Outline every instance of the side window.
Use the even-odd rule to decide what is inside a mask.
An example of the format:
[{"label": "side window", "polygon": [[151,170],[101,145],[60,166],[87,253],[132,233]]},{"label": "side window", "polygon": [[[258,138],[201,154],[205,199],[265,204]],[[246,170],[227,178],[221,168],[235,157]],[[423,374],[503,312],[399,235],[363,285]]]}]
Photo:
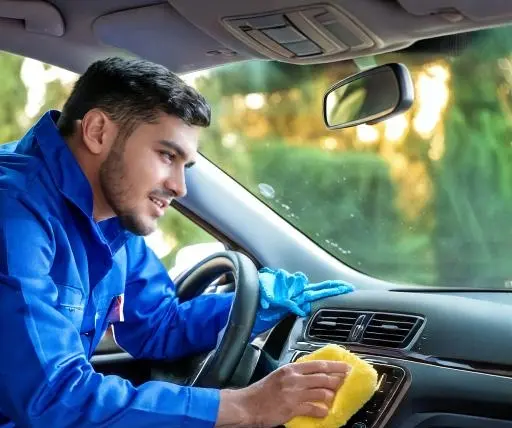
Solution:
[{"label": "side window", "polygon": [[146,238],[146,242],[153,250],[161,260],[169,272],[172,278],[175,278],[178,274],[192,266],[211,254],[224,249],[224,245],[216,240],[213,236],[184,215],[172,207],[159,221],[159,226],[156,232]]},{"label": "side window", "polygon": [[[176,278],[179,274],[198,263],[203,259],[216,252],[225,250],[225,246],[202,228],[185,216],[176,210],[171,208],[160,221],[158,229],[152,234],[145,238],[147,244],[155,253],[160,259],[168,271],[171,278]],[[112,329],[109,328],[103,337],[95,351],[95,354],[105,354],[118,352],[122,352],[113,339]]]},{"label": "side window", "polygon": [[17,139],[26,132],[43,113],[50,109],[60,109],[64,103],[78,77],[75,73],[28,58],[0,51],[0,76],[3,83],[0,87],[0,145]]}]

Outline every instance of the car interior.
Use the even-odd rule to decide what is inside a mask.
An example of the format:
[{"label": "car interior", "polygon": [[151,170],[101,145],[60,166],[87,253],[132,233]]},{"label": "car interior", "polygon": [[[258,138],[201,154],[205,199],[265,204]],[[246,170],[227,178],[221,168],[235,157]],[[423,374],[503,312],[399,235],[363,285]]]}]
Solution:
[{"label": "car interior", "polygon": [[[153,379],[198,386],[243,387],[264,377],[271,371],[331,342],[345,347],[371,363],[379,373],[379,390],[345,426],[353,428],[512,428],[512,293],[504,287],[488,287],[484,284],[406,284],[375,276],[342,261],[249,191],[218,164],[201,154],[195,167],[187,172],[188,196],[173,203],[175,209],[222,242],[225,251],[208,256],[175,278],[177,293],[183,302],[205,292],[235,291],[236,295],[227,330],[215,351],[178,361],[137,361],[121,349],[100,349],[91,359],[98,372],[120,375],[137,385]],[[372,57],[417,49],[462,49],[478,31],[507,26],[512,20],[512,3],[500,0],[475,1],[471,0],[327,0],[319,3],[308,0],[261,0],[257,1],[151,0],[0,0],[0,49],[80,73],[94,60],[114,55],[136,56],[162,64],[179,75],[247,61],[275,61],[297,67],[341,63],[355,64],[360,71],[372,67]],[[338,278],[354,285],[356,292],[314,302],[309,317],[289,316],[269,331],[249,341],[250,332],[236,328],[253,322],[258,299],[256,273],[263,266],[279,267],[291,272],[304,271],[312,282]],[[311,106],[321,115],[322,105]]]}]

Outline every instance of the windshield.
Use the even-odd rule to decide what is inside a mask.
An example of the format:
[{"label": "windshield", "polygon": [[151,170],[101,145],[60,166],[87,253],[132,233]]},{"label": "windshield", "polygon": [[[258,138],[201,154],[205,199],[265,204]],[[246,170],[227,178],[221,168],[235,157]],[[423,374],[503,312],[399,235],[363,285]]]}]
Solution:
[{"label": "windshield", "polygon": [[218,165],[279,214],[330,253],[348,265],[369,275],[391,281],[426,285],[506,288],[512,279],[512,226],[512,111],[511,94],[512,76],[511,27],[479,32],[461,43],[438,41],[436,49],[431,49],[432,44],[422,43],[407,51],[375,57],[377,63],[400,62],[408,66],[415,84],[416,100],[410,112],[373,126],[364,126],[329,132],[323,123],[321,106],[324,92],[336,81],[359,70],[352,62],[305,66],[256,61],[222,67],[195,76],[194,84],[213,105],[213,125],[203,133],[201,152]]}]

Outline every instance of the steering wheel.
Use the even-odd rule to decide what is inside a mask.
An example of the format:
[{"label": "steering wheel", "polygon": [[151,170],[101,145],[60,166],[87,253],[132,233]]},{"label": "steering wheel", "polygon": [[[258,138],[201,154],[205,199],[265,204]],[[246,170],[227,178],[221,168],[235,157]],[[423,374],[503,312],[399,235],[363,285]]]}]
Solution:
[{"label": "steering wheel", "polygon": [[202,294],[207,287],[220,276],[230,272],[234,278],[235,288],[235,295],[229,315],[226,329],[220,342],[214,351],[206,359],[189,384],[193,386],[206,387],[223,387],[233,375],[242,357],[250,338],[254,324],[259,300],[259,283],[258,270],[252,261],[242,253],[231,251],[227,251],[214,254],[203,260],[176,278],[174,282],[176,286],[176,294],[180,301],[185,301]]}]

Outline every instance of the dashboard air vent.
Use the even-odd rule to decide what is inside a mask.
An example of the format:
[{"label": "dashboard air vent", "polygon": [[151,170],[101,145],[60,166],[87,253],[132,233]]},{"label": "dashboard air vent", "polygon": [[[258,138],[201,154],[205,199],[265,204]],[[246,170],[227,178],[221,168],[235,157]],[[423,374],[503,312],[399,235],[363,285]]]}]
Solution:
[{"label": "dashboard air vent", "polygon": [[408,345],[421,324],[422,319],[414,316],[382,313],[375,313],[372,317],[367,325],[362,337],[361,343],[366,345],[393,348],[403,348]]},{"label": "dashboard air vent", "polygon": [[315,316],[311,323],[308,331],[308,335],[311,339],[320,341],[339,342],[343,343],[349,341],[350,334],[354,326],[360,317],[365,316],[359,312],[335,310],[320,310]]}]

